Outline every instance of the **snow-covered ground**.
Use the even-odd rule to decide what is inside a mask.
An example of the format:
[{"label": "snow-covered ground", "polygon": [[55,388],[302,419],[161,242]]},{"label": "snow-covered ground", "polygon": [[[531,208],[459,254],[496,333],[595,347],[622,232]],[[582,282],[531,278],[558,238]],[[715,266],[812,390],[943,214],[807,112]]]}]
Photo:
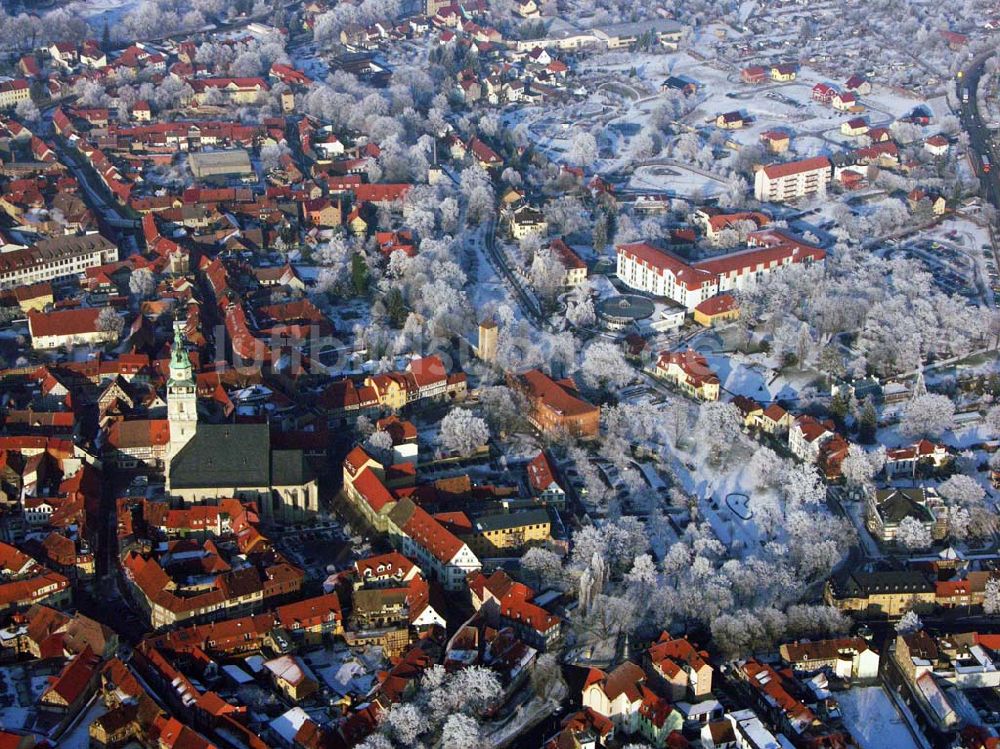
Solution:
[{"label": "snow-covered ground", "polygon": [[98,31],[103,30],[105,22],[113,30],[121,23],[125,16],[133,10],[138,4],[137,0],[86,0],[86,2],[74,2],[68,6],[68,10],[73,14],[86,20],[91,27]]},{"label": "snow-covered ground", "polygon": [[684,198],[692,198],[698,196],[705,198],[717,197],[727,185],[724,180],[706,173],[675,165],[651,165],[637,168],[628,182],[629,189],[663,191],[673,196]]},{"label": "snow-covered ground", "polygon": [[889,698],[881,687],[853,688],[836,696],[841,708],[844,723],[863,749],[921,749],[914,740],[904,721]]}]

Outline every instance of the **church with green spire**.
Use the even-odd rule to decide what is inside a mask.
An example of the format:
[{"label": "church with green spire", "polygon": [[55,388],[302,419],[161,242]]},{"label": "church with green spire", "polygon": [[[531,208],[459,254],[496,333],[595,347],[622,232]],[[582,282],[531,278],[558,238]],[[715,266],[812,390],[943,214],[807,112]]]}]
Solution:
[{"label": "church with green spire", "polygon": [[252,423],[199,424],[197,406],[197,383],[180,328],[175,331],[167,385],[167,404],[170,438],[166,464],[166,489],[171,498],[193,504],[210,503],[229,497],[256,501],[264,520],[293,522],[308,518],[318,512],[318,482],[301,449],[274,449],[271,444],[269,424]]}]

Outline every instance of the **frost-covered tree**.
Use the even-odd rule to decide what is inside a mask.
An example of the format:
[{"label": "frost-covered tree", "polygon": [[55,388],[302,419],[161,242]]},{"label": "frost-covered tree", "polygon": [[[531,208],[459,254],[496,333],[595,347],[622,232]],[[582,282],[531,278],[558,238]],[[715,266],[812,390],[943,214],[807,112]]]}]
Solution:
[{"label": "frost-covered tree", "polygon": [[953,401],[946,396],[937,394],[928,393],[915,398],[908,403],[902,415],[900,422],[900,431],[904,434],[911,437],[939,435],[953,426],[955,409]]},{"label": "frost-covered tree", "polygon": [[18,103],[15,108],[15,113],[19,121],[30,126],[40,121],[41,117],[41,113],[37,105],[30,99],[25,99]]},{"label": "frost-covered tree", "polygon": [[532,579],[537,586],[544,587],[552,585],[561,586],[563,578],[562,561],[558,554],[548,549],[536,546],[528,549],[521,557],[519,561],[521,569]]},{"label": "frost-covered tree", "polygon": [[586,167],[590,166],[599,157],[598,145],[595,137],[590,133],[585,131],[579,133],[575,136],[567,153],[567,158],[570,163]]},{"label": "frost-covered tree", "polygon": [[918,520],[912,517],[906,517],[900,522],[896,532],[896,541],[905,548],[911,550],[921,550],[929,548],[932,542],[930,530]]},{"label": "frost-covered tree", "polygon": [[392,706],[381,722],[382,727],[388,735],[404,747],[411,747],[416,746],[420,736],[427,728],[426,722],[416,705],[408,703],[397,703]]},{"label": "frost-covered tree", "polygon": [[979,482],[969,476],[962,474],[957,474],[952,476],[938,487],[939,494],[951,503],[964,507],[971,507],[980,505],[985,497],[985,490]]},{"label": "frost-covered tree", "polygon": [[476,719],[468,715],[459,713],[448,716],[444,724],[441,734],[441,745],[455,749],[483,749],[486,745],[483,740],[480,727]]},{"label": "frost-covered tree", "polygon": [[469,455],[487,443],[490,436],[489,427],[483,419],[474,415],[471,411],[461,408],[453,408],[442,420],[440,424],[440,438],[441,444],[445,451],[463,456]]},{"label": "frost-covered tree", "polygon": [[563,679],[559,661],[555,653],[550,652],[541,654],[536,660],[531,672],[531,684],[536,695],[543,699],[558,697],[565,692],[565,683]]},{"label": "frost-covered tree", "polygon": [[156,289],[157,284],[156,279],[152,271],[147,268],[140,268],[130,274],[129,281],[129,290],[132,296],[138,301],[143,301],[149,299],[153,294]]},{"label": "frost-covered tree", "polygon": [[739,440],[742,434],[743,419],[738,408],[731,403],[716,401],[702,404],[699,409],[697,421],[691,437],[698,449],[704,451],[711,463],[718,465]]},{"label": "frost-covered tree", "polygon": [[1000,613],[1000,578],[992,577],[985,584],[983,607],[984,613],[992,615]]},{"label": "frost-covered tree", "polygon": [[120,336],[124,327],[124,321],[120,315],[111,307],[103,307],[99,313],[97,319],[96,324],[98,331],[113,333],[117,336]]},{"label": "frost-covered tree", "polygon": [[849,486],[860,487],[869,485],[874,477],[882,468],[885,459],[884,448],[870,453],[864,450],[861,446],[853,444],[849,446],[848,454],[841,463],[841,472]]},{"label": "frost-covered tree", "polygon": [[377,460],[385,464],[391,461],[393,446],[393,439],[389,432],[382,430],[375,430],[369,435],[364,444],[365,449]]},{"label": "frost-covered tree", "polygon": [[621,348],[612,342],[604,340],[598,340],[588,346],[582,354],[582,363],[580,367],[580,374],[584,383],[590,387],[599,389],[618,390],[634,380],[635,375],[625,359]]},{"label": "frost-covered tree", "polygon": [[923,629],[923,623],[918,614],[912,610],[906,612],[897,623],[895,627],[896,631],[901,634],[911,634]]}]

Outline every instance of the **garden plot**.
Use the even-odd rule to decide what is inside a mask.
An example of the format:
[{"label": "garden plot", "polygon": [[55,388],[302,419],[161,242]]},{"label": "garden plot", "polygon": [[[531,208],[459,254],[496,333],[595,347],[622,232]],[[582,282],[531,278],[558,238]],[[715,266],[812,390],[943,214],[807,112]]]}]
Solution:
[{"label": "garden plot", "polygon": [[887,746],[896,749],[919,749],[903,718],[881,687],[853,688],[837,695],[837,700],[841,708],[844,724],[859,743],[861,749],[882,749]]}]

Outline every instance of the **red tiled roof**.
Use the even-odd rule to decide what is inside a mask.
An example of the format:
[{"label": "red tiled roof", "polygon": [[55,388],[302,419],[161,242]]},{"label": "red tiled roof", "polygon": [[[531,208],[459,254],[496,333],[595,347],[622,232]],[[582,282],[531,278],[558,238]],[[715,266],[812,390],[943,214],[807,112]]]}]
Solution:
[{"label": "red tiled roof", "polygon": [[535,369],[526,372],[520,376],[528,391],[530,397],[537,399],[550,408],[565,416],[583,415],[596,411],[597,407],[578,397],[563,385],[553,380],[539,370]]},{"label": "red tiled roof", "polygon": [[657,248],[647,242],[640,242],[617,246],[617,251],[643,263],[648,267],[660,272],[661,276],[666,270],[672,273],[678,282],[690,290],[695,290],[701,288],[702,284],[712,281],[711,274],[697,267],[690,265],[673,254]]},{"label": "red tiled roof", "polygon": [[395,501],[395,499],[371,468],[365,468],[354,480],[354,487],[370,506],[375,513],[379,512],[387,505]]},{"label": "red tiled roof", "polygon": [[317,626],[324,623],[339,621],[342,619],[341,605],[337,593],[330,593],[325,595],[312,598],[278,607],[277,612],[277,617],[280,624],[287,629],[307,628]]},{"label": "red tiled roof", "polygon": [[97,320],[102,308],[82,308],[49,312],[41,312],[35,311],[29,312],[29,327],[32,337],[43,336],[64,336],[95,332],[97,328]]},{"label": "red tiled roof", "polygon": [[765,175],[770,179],[775,179],[821,169],[829,169],[831,164],[828,158],[824,156],[820,156],[807,159],[777,164],[773,164],[763,167]]},{"label": "red tiled roof", "polygon": [[734,296],[728,293],[723,293],[705,300],[696,306],[695,310],[700,313],[709,317],[727,313],[739,308]]},{"label": "red tiled roof", "polygon": [[549,459],[545,452],[541,452],[527,464],[526,470],[530,486],[537,491],[544,491],[555,482],[554,473]]}]

